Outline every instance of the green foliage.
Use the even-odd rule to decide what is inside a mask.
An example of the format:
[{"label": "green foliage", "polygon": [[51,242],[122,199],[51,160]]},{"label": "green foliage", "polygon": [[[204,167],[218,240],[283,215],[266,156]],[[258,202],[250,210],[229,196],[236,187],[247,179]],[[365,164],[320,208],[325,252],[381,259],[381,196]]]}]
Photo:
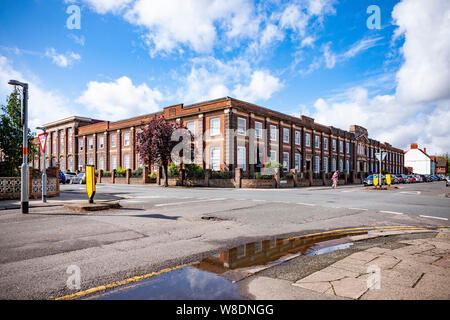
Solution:
[{"label": "green foliage", "polygon": [[168,168],[168,177],[171,178],[178,178],[179,176],[179,168],[175,163],[171,163],[169,167]]},{"label": "green foliage", "polygon": [[[7,99],[7,105],[1,105],[2,114],[0,116],[0,148],[4,155],[4,161],[0,163],[0,176],[20,176],[20,167],[22,163],[22,146],[23,128],[21,124],[21,102],[14,90]],[[28,159],[32,160],[37,153],[37,147],[33,142],[34,137],[30,130],[28,130]]]},{"label": "green foliage", "polygon": [[233,179],[232,172],[228,171],[212,171],[211,174],[211,179]]},{"label": "green foliage", "polygon": [[116,169],[115,177],[126,177],[126,170],[127,169],[123,168],[120,167]]},{"label": "green foliage", "polygon": [[148,177],[151,179],[156,179],[156,172],[151,172],[153,173],[148,174]]},{"label": "green foliage", "polygon": [[109,171],[103,171],[103,177],[111,177],[111,172]]},{"label": "green foliage", "polygon": [[273,175],[264,175],[259,172],[258,172],[256,173],[255,174],[255,179],[273,179]]},{"label": "green foliage", "polygon": [[186,179],[203,179],[205,176],[204,171],[202,167],[195,164],[185,164],[186,174]]},{"label": "green foliage", "polygon": [[270,162],[265,165],[266,170],[267,169],[272,169],[279,168],[281,170],[283,169],[283,165],[277,162]]},{"label": "green foliage", "polygon": [[291,172],[283,172],[282,176],[281,174],[281,179],[283,180],[292,179],[293,177],[293,173]]},{"label": "green foliage", "polygon": [[143,172],[143,168],[139,168],[131,172],[131,177],[136,178],[142,177]]}]

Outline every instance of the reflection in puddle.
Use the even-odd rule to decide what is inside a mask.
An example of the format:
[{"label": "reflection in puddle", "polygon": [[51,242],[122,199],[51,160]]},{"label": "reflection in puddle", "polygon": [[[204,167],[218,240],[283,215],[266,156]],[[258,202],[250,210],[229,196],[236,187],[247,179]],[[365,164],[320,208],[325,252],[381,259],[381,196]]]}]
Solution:
[{"label": "reflection in puddle", "polygon": [[316,255],[328,253],[337,250],[347,249],[353,244],[346,238],[350,235],[368,233],[364,231],[358,231],[351,234],[328,234],[311,237],[301,237],[282,239],[274,238],[245,244],[219,253],[186,267],[153,277],[128,285],[107,291],[87,298],[88,299],[107,299],[116,300],[135,299],[144,300],[148,299],[157,300],[165,299],[176,300],[219,300],[228,299],[232,300],[245,299],[238,292],[237,281],[254,274],[271,266],[278,265],[285,265],[290,260],[301,255]]},{"label": "reflection in puddle", "polygon": [[232,283],[223,277],[191,267],[186,267],[171,272],[154,277],[129,285],[101,293],[101,294],[89,297],[86,299],[115,300],[126,300],[130,299],[145,300],[223,300],[227,299],[236,300],[245,299],[239,295],[236,283]]}]

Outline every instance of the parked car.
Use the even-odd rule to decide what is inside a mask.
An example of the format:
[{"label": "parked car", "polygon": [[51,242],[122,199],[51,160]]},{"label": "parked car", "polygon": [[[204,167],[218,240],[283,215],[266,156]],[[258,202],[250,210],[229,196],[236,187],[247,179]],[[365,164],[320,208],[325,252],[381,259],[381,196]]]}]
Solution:
[{"label": "parked car", "polygon": [[396,175],[396,177],[398,181],[397,183],[401,184],[400,183],[404,184],[405,182],[405,178],[401,175]]},{"label": "parked car", "polygon": [[66,178],[66,182],[64,183],[72,183],[72,179],[76,176],[76,174],[68,171],[64,172],[63,172]]},{"label": "parked car", "polygon": [[401,173],[401,177],[403,178],[403,183],[411,183],[411,180],[408,175],[402,174]]},{"label": "parked car", "polygon": [[450,176],[446,176],[446,186],[447,188],[450,184]]},{"label": "parked car", "polygon": [[407,178],[409,179],[409,183],[413,183],[417,181],[416,180],[414,176],[410,175],[408,175]]},{"label": "parked car", "polygon": [[[364,186],[369,186],[373,185],[373,175],[369,175],[363,182]],[[386,177],[385,175],[381,175],[381,178],[382,184],[386,184]],[[391,177],[391,181],[392,183],[392,179]],[[380,185],[380,181],[379,179],[379,183]]]},{"label": "parked car", "polygon": [[65,184],[66,182],[66,178],[63,172],[61,171],[58,172],[59,183],[61,184]]},{"label": "parked car", "polygon": [[83,171],[83,173],[80,173],[73,178],[71,183],[76,184],[85,184],[86,182],[86,175]]},{"label": "parked car", "polygon": [[399,180],[397,176],[392,174],[391,175],[391,184],[398,184],[399,182]]}]

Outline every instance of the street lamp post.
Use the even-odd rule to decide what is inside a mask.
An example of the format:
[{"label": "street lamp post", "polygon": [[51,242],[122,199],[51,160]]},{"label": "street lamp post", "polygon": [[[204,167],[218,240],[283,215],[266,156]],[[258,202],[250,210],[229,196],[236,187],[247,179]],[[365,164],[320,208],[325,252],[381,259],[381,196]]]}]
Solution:
[{"label": "street lamp post", "polygon": [[21,120],[23,128],[23,152],[22,150],[23,158],[23,162],[21,168],[21,209],[23,214],[27,214],[29,211],[29,205],[28,182],[28,174],[29,176],[28,167],[28,105],[28,84],[20,82],[16,80],[9,80],[8,84],[16,86],[21,86],[23,89],[23,100],[22,115]]},{"label": "street lamp post", "polygon": [[[42,183],[42,202],[45,203],[47,202],[47,184],[46,165],[46,149],[44,144],[43,149],[43,164]],[[43,130],[43,134],[46,135],[46,128],[42,127],[36,127],[38,128],[36,129]],[[45,135],[45,139],[47,139],[47,138]]]}]

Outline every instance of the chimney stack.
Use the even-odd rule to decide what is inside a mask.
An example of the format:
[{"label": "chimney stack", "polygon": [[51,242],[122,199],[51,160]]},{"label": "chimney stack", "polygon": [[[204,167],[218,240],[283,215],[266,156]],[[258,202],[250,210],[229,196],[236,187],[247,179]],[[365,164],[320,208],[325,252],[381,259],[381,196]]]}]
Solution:
[{"label": "chimney stack", "polygon": [[428,152],[427,151],[426,147],[425,149],[424,147],[424,153]]},{"label": "chimney stack", "polygon": [[416,143],[412,143],[410,148],[413,149],[418,149],[418,144]]}]

